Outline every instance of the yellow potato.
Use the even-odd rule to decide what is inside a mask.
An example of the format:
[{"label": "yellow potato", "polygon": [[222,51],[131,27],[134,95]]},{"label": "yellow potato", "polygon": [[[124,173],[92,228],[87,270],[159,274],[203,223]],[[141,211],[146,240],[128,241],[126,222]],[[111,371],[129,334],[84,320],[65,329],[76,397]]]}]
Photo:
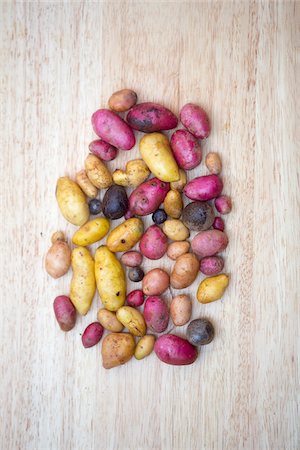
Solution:
[{"label": "yellow potato", "polygon": [[135,349],[134,355],[137,360],[140,360],[144,358],[150,354],[153,350],[155,342],[155,336],[151,335],[144,335],[138,342]]},{"label": "yellow potato", "polygon": [[90,198],[95,198],[97,197],[98,189],[92,184],[87,175],[85,170],[83,169],[76,174],[76,181],[84,193]]},{"label": "yellow potato", "polygon": [[97,286],[101,300],[106,309],[113,311],[117,311],[120,307],[124,305],[126,296],[126,286],[125,275],[121,264],[115,255],[107,248],[109,247],[103,245],[98,248],[95,253],[95,273]]},{"label": "yellow potato", "polygon": [[109,369],[121,365],[125,363],[131,359],[134,353],[135,347],[135,343],[134,338],[131,334],[127,333],[109,333],[103,340],[101,353],[102,353],[103,368]]},{"label": "yellow potato", "polygon": [[123,330],[123,326],[122,324],[117,318],[115,313],[104,308],[100,309],[97,314],[97,319],[102,326],[106,329],[112,332],[119,332]]},{"label": "yellow potato", "polygon": [[93,185],[99,189],[103,188],[107,188],[111,186],[113,181],[112,182],[112,177],[110,172],[103,162],[96,156],[90,153],[85,160],[85,167],[86,173],[89,179]]},{"label": "yellow potato", "polygon": [[111,252],[124,252],[130,250],[140,239],[143,233],[144,229],[143,223],[141,219],[137,218],[130,218],[121,224],[111,231],[107,238],[107,246]]},{"label": "yellow potato", "polygon": [[155,133],[146,134],[140,141],[139,149],[143,159],[155,177],[156,177],[162,181],[169,182],[177,181],[180,177],[179,173],[179,169],[172,153],[168,138],[163,134],[155,132]]},{"label": "yellow potato", "polygon": [[176,190],[180,191],[181,193],[183,189],[187,182],[187,177],[185,172],[183,169],[179,169],[179,176],[180,176],[179,180],[170,183],[170,185],[171,189]]},{"label": "yellow potato", "polygon": [[183,207],[183,203],[180,192],[176,190],[170,190],[167,194],[164,200],[164,208],[167,215],[174,219],[176,219],[180,218],[182,211]]},{"label": "yellow potato", "polygon": [[142,183],[147,179],[150,174],[150,172],[147,166],[143,160],[139,159],[135,159],[127,162],[125,171],[118,169],[113,172],[113,180],[115,184],[120,185],[126,187],[136,187]]},{"label": "yellow potato", "polygon": [[68,177],[62,177],[58,179],[56,187],[56,198],[61,212],[67,221],[75,225],[80,226],[87,222],[89,218],[89,208],[84,194],[76,182],[75,182]]},{"label": "yellow potato", "polygon": [[136,309],[132,307],[128,306],[124,306],[119,308],[116,314],[117,319],[126,327],[131,334],[135,336],[144,336],[146,333],[146,324],[143,315]]},{"label": "yellow potato", "polygon": [[70,298],[80,315],[85,315],[90,309],[96,288],[94,268],[94,261],[89,251],[84,247],[78,247],[72,250],[72,265],[73,275],[70,288]]},{"label": "yellow potato", "polygon": [[200,284],[198,288],[197,294],[197,298],[200,303],[209,303],[217,300],[222,297],[229,283],[229,279],[228,275],[224,274],[219,275],[205,278]]},{"label": "yellow potato", "polygon": [[75,245],[84,246],[90,245],[100,240],[108,233],[110,226],[109,219],[105,218],[98,217],[98,218],[92,220],[88,222],[77,230],[72,237],[72,241]]},{"label": "yellow potato", "polygon": [[166,220],[163,224],[163,230],[165,234],[166,234],[168,238],[174,241],[182,241],[186,240],[189,236],[189,231],[187,227],[180,220],[176,219],[169,219],[171,220]]}]

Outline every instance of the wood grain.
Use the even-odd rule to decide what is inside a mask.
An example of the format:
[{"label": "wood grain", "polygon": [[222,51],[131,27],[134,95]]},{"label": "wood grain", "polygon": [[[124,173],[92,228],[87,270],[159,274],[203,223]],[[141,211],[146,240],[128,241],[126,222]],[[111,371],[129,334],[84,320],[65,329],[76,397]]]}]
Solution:
[{"label": "wood grain", "polygon": [[[1,3],[1,165],[3,185],[1,191],[1,285],[3,289],[0,318],[1,340],[1,426],[0,449],[127,450],[211,450],[215,449],[292,450],[300,447],[299,416],[299,299],[298,293],[300,260],[299,181],[300,154],[299,111],[299,74],[300,19],[298,2],[152,2],[113,1],[109,2],[63,2]],[[202,149],[218,151],[222,155],[225,190],[233,196],[234,210],[225,223],[231,242],[226,254],[226,271],[231,274],[231,285],[222,301],[209,305],[194,304],[194,317],[205,315],[214,321],[217,332],[215,342],[203,349],[196,365],[178,368],[163,365],[153,355],[141,362],[133,361],[122,367],[109,371],[102,369],[99,347],[84,351],[79,336],[87,324],[94,320],[99,303],[97,298],[89,315],[79,319],[75,329],[66,335],[59,331],[52,314],[52,301],[56,295],[68,292],[70,274],[57,282],[48,278],[43,269],[43,259],[53,230],[65,229],[70,237],[75,227],[66,225],[55,204],[54,191],[57,177],[66,174],[72,175],[82,167],[88,144],[94,137],[90,123],[91,112],[105,105],[111,92],[125,86],[135,88],[141,100],[161,101],[176,112],[187,101],[198,102],[208,110],[214,130]],[[129,154],[120,152],[118,159],[110,164],[111,169],[123,165]],[[203,165],[189,175],[206,173]],[[200,277],[188,292],[193,296]],[[163,260],[162,265],[169,269],[170,261]],[[135,148],[129,157],[139,155]]]}]

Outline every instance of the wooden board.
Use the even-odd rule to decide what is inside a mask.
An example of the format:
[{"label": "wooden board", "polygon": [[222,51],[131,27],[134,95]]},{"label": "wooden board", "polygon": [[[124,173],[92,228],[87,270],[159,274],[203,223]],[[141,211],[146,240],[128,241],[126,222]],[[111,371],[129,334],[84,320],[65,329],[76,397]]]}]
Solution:
[{"label": "wooden board", "polygon": [[[1,166],[2,170],[1,215],[1,347],[1,449],[128,450],[296,449],[300,447],[299,422],[299,206],[299,2],[149,2],[105,2],[1,3]],[[94,137],[90,122],[91,113],[105,103],[112,92],[123,87],[133,87],[141,99],[162,102],[178,113],[180,106],[189,101],[202,104],[211,116],[213,128],[210,138],[203,145],[204,155],[210,150],[218,151],[223,159],[225,191],[233,197],[234,208],[225,225],[231,242],[226,253],[226,270],[231,276],[230,286],[222,301],[203,306],[194,301],[194,317],[207,316],[216,324],[216,337],[213,343],[202,350],[198,363],[188,367],[170,367],[159,362],[154,355],[141,362],[133,361],[109,372],[101,368],[100,346],[86,351],[81,346],[80,335],[87,324],[95,319],[99,303],[97,298],[89,315],[79,319],[73,332],[62,334],[53,318],[52,301],[56,295],[68,292],[70,275],[55,282],[44,273],[43,260],[53,230],[65,229],[70,237],[75,227],[66,224],[58,210],[54,195],[56,179],[65,174],[73,176],[83,165],[89,143]],[[110,168],[123,166],[127,158],[139,155],[137,149],[129,153],[121,152]],[[189,176],[206,172],[203,164]],[[201,276],[193,288],[185,290],[194,295]],[[145,269],[159,264],[145,262]],[[161,264],[168,268],[171,262],[164,260]]]}]

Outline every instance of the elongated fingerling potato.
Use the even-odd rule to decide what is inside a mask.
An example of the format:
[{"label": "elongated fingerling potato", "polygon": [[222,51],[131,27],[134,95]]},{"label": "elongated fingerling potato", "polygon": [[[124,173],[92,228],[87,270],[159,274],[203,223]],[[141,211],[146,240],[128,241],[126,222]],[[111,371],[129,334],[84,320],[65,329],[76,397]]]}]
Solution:
[{"label": "elongated fingerling potato", "polygon": [[107,246],[110,251],[115,252],[124,252],[130,250],[140,239],[143,233],[144,229],[143,223],[141,219],[137,218],[130,218],[116,227],[116,228],[112,230],[107,239]]},{"label": "elongated fingerling potato", "polygon": [[72,241],[75,245],[83,246],[87,246],[92,244],[102,239],[108,232],[110,227],[109,220],[105,218],[98,217],[98,218],[92,220],[88,222],[81,227],[75,232],[73,236]]},{"label": "elongated fingerling potato", "polygon": [[85,315],[90,309],[96,288],[94,265],[94,261],[88,249],[84,247],[78,247],[72,250],[72,265],[73,275],[70,288],[70,299],[78,312],[82,315]]},{"label": "elongated fingerling potato", "polygon": [[68,221],[74,225],[80,226],[87,222],[89,218],[89,208],[87,203],[86,198],[83,192],[76,182],[75,182],[68,177],[62,177],[58,179],[56,187],[56,198],[61,212],[67,221]]}]

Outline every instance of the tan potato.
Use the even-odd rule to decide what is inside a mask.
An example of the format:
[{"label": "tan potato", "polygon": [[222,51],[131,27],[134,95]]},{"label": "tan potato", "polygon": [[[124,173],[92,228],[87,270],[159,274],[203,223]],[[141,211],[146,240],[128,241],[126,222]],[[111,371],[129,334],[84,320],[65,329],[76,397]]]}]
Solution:
[{"label": "tan potato", "polygon": [[127,162],[125,171],[118,169],[114,171],[112,176],[115,184],[120,185],[126,187],[137,187],[147,179],[150,174],[150,171],[144,161],[140,159],[135,159]]},{"label": "tan potato", "polygon": [[83,169],[76,174],[76,181],[84,193],[90,198],[96,198],[98,193],[98,189],[92,184],[87,175],[85,170]]},{"label": "tan potato", "polygon": [[86,199],[86,197],[81,189],[76,182],[75,182],[68,177],[62,177],[58,179],[56,187],[56,198],[61,212],[65,219],[74,225],[80,226],[87,222],[89,218],[89,208]]},{"label": "tan potato", "polygon": [[108,104],[110,109],[117,112],[124,112],[128,110],[137,103],[137,95],[133,90],[129,89],[123,89],[113,93],[109,99]]},{"label": "tan potato", "polygon": [[165,234],[166,234],[168,238],[174,241],[182,241],[186,240],[189,236],[189,231],[187,227],[178,219],[169,219],[171,220],[166,220],[163,224],[163,230]]},{"label": "tan potato", "polygon": [[117,319],[126,327],[131,334],[135,336],[144,336],[146,333],[146,324],[143,315],[136,309],[132,307],[128,306],[124,306],[119,308],[116,314]]},{"label": "tan potato", "polygon": [[177,296],[176,296],[172,299],[170,307],[170,314],[173,321],[174,325],[178,326],[182,326],[184,325],[190,320],[192,311],[192,303],[188,295],[182,294]]},{"label": "tan potato", "polygon": [[70,288],[70,299],[80,315],[85,315],[90,309],[96,288],[94,265],[94,261],[88,249],[84,247],[78,247],[72,250],[72,263],[73,275]]},{"label": "tan potato", "polygon": [[155,336],[151,335],[144,335],[138,342],[135,349],[134,357],[138,360],[140,360],[151,354],[153,350],[155,342]]},{"label": "tan potato", "polygon": [[134,353],[135,347],[135,342],[134,338],[131,334],[127,333],[109,333],[103,340],[101,354],[102,352],[103,368],[108,369],[124,364],[131,359]]},{"label": "tan potato", "polygon": [[51,239],[52,245],[49,249],[46,255],[45,260],[45,269],[49,275],[56,279],[59,278],[68,272],[71,264],[71,251],[67,243],[63,232],[58,231],[52,235]]},{"label": "tan potato", "polygon": [[167,256],[173,260],[175,260],[180,256],[188,252],[190,247],[190,243],[187,241],[180,241],[169,244],[167,251]]},{"label": "tan potato", "polygon": [[222,168],[222,163],[219,155],[217,154],[219,153],[211,152],[207,154],[205,161],[207,167],[211,174],[218,174],[221,172]]},{"label": "tan potato", "polygon": [[108,169],[102,161],[93,154],[89,154],[85,161],[85,167],[86,173],[89,179],[93,185],[99,189],[103,189],[107,188],[111,186],[113,181],[111,174]]},{"label": "tan potato", "polygon": [[183,207],[183,203],[180,192],[176,190],[170,190],[167,194],[164,201],[164,208],[167,215],[174,219],[178,219],[181,215]]},{"label": "tan potato", "polygon": [[179,176],[180,176],[179,180],[171,182],[170,185],[171,189],[176,190],[180,192],[182,192],[182,191],[185,186],[187,182],[187,177],[185,172],[183,169],[179,169]]},{"label": "tan potato", "polygon": [[121,322],[118,320],[115,313],[104,308],[100,309],[97,314],[97,319],[102,326],[106,329],[112,332],[120,332],[123,330],[123,326]]},{"label": "tan potato", "polygon": [[209,303],[220,299],[223,295],[229,283],[229,276],[225,274],[221,274],[216,276],[205,278],[200,284],[198,288],[197,294],[197,298],[200,303]]},{"label": "tan potato", "polygon": [[111,252],[124,252],[130,250],[140,239],[143,233],[144,229],[143,223],[141,219],[137,218],[130,218],[124,222],[119,225],[111,231],[107,238],[107,246]]},{"label": "tan potato", "polygon": [[176,289],[182,289],[187,287],[191,285],[196,278],[198,274],[200,265],[199,261],[195,255],[191,253],[187,253],[182,255],[177,258],[172,272],[170,278],[171,286]]}]

